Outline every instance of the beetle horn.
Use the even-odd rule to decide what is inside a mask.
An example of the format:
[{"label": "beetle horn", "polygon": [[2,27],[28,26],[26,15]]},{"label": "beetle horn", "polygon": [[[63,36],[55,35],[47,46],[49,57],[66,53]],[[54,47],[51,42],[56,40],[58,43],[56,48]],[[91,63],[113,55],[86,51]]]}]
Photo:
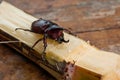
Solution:
[{"label": "beetle horn", "polygon": [[67,40],[62,39],[63,42],[68,43],[69,41],[70,40],[65,41]]},{"label": "beetle horn", "polygon": [[63,39],[65,38],[61,37],[56,40],[60,43],[64,42],[67,43],[69,42],[69,40],[65,40]]}]

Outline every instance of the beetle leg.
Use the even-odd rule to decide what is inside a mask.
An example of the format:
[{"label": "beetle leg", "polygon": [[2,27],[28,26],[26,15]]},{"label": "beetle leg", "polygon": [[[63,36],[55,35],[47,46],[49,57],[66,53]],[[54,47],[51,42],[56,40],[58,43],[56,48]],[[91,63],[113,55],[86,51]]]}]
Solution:
[{"label": "beetle leg", "polygon": [[65,31],[72,35],[76,36],[76,34],[67,29],[64,28]]},{"label": "beetle leg", "polygon": [[41,53],[45,53],[45,52],[47,45],[47,40],[46,42],[47,35],[45,34],[43,38],[41,38],[35,42],[33,46],[30,48],[34,49],[33,48],[39,41],[43,40],[44,48],[43,52]]},{"label": "beetle leg", "polygon": [[28,52],[30,55],[31,49],[33,49],[38,42],[44,39],[42,38],[41,38],[37,40],[29,50]]},{"label": "beetle leg", "polygon": [[47,34],[44,34],[43,42],[44,46],[44,48],[43,53],[45,53],[47,45]]},{"label": "beetle leg", "polygon": [[[43,53],[42,51],[42,55],[41,55],[43,60],[46,61],[45,56],[46,53],[45,53],[47,45],[47,40],[46,42],[47,35],[45,34],[43,38],[41,38],[35,42],[33,46],[31,48],[33,49],[37,43],[43,40],[44,48]],[[29,52],[30,54],[30,51]]]},{"label": "beetle leg", "polygon": [[35,46],[39,41],[43,40],[43,38],[39,38],[41,39],[37,40],[31,48],[33,49]]},{"label": "beetle leg", "polygon": [[17,30],[21,30],[33,32],[31,30],[27,29],[20,28],[16,28],[15,31]]},{"label": "beetle leg", "polygon": [[43,40],[44,48],[43,52],[42,53],[42,59],[45,61],[47,61],[45,55],[46,57],[46,51],[45,53],[47,46],[47,40],[46,42],[47,38],[47,34],[44,34]]}]

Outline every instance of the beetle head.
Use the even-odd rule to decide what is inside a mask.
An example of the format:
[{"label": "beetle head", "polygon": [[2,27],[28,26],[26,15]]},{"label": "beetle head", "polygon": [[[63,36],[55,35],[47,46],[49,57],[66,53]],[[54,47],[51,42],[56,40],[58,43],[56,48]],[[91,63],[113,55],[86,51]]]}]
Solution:
[{"label": "beetle head", "polygon": [[68,39],[67,41],[65,40],[64,39],[63,29],[61,28],[54,28],[50,30],[47,32],[47,33],[49,37],[55,40],[60,43],[65,42],[66,43],[70,41]]},{"label": "beetle head", "polygon": [[60,35],[57,39],[58,42],[60,43],[65,42],[66,43],[70,41],[68,39],[67,42],[64,38],[64,36],[63,31],[61,34],[63,35]]}]

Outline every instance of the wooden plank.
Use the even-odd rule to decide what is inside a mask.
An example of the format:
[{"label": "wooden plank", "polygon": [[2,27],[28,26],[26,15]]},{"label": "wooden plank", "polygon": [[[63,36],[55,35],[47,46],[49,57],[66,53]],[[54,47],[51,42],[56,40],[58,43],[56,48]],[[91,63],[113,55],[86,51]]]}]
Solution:
[{"label": "wooden plank", "polygon": [[[49,64],[55,65],[53,64],[55,64],[54,60],[59,62],[60,61],[67,60],[65,61],[70,61],[72,62],[73,60],[76,61],[75,65],[76,70],[74,74],[73,75],[77,73],[77,75],[81,75],[76,77],[78,78],[80,79],[91,80],[99,80],[101,79],[106,80],[112,78],[118,80],[119,80],[119,74],[115,74],[119,72],[119,59],[120,59],[119,55],[109,52],[101,51],[96,48],[92,46],[91,46],[84,41],[75,37],[65,33],[65,37],[66,39],[70,39],[70,43],[66,44],[59,44],[54,41],[49,39],[48,41],[48,45],[49,45],[46,52],[47,52],[47,59],[49,60]],[[36,18],[33,17],[27,14],[16,8],[5,2],[4,1],[0,7],[1,11],[0,12],[0,20],[1,18],[0,25],[0,29],[5,32],[17,39],[21,41],[28,46],[31,47],[34,42],[35,41],[41,37],[43,36],[41,35],[40,35],[28,32],[20,31],[15,31],[15,28],[19,27],[24,28],[30,28],[31,24]],[[40,53],[42,51],[41,46],[42,48],[42,44],[40,43],[33,49],[36,51]],[[51,72],[50,69],[42,64],[38,63],[40,65],[47,70],[55,77],[58,79],[58,75],[57,77],[56,74]],[[114,76],[108,76],[110,75],[109,72],[113,72]],[[75,79],[75,76],[73,76],[73,80],[77,80],[79,79]],[[6,13],[10,12],[9,13],[9,14]],[[111,62],[111,64],[108,63]],[[115,77],[116,75],[117,77],[117,78]],[[13,17],[12,19],[10,18]],[[82,75],[79,74],[84,74]],[[51,56],[52,54],[52,58]]]},{"label": "wooden plank", "polygon": [[115,53],[120,54],[120,29],[113,29],[109,30],[105,30],[92,32],[80,33],[78,33],[78,36],[83,39],[90,42],[90,44],[95,46],[103,50],[114,52],[117,52]]}]

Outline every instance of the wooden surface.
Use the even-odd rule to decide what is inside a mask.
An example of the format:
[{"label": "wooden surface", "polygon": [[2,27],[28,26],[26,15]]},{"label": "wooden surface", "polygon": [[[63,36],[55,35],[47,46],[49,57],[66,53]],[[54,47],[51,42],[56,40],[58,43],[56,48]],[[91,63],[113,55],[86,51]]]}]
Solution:
[{"label": "wooden surface", "polygon": [[[72,31],[77,33],[78,36],[83,39],[87,41],[90,41],[91,44],[94,45],[99,48],[104,50],[109,51],[115,52],[119,54],[120,52],[120,31],[119,27],[120,23],[120,14],[119,9],[120,11],[119,4],[120,4],[119,1],[115,0],[98,1],[96,0],[92,1],[86,0],[87,1],[77,0],[73,0],[75,1],[69,0],[54,0],[24,0],[5,0],[11,3],[17,7],[23,10],[28,13],[29,13],[38,18],[41,17],[47,19],[49,19],[55,21],[61,25],[62,26],[67,28],[71,28]],[[0,80],[45,80],[55,80],[49,74],[33,63],[25,58],[15,51],[8,47],[4,45],[0,45],[0,70]],[[95,31],[93,32],[93,30],[106,29],[108,29],[109,27],[109,30]],[[92,32],[79,33],[82,31],[92,31]]]}]

